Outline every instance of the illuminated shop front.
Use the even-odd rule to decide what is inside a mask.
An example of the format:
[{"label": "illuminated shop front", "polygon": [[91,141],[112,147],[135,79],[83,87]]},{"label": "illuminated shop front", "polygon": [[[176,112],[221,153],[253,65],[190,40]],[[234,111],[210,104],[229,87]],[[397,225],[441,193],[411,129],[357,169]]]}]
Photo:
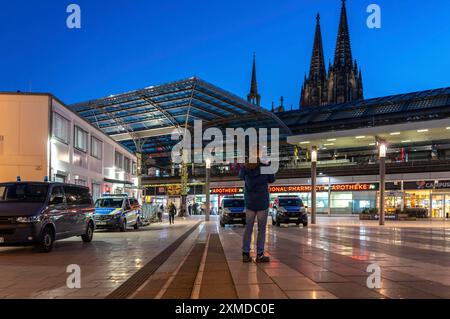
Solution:
[{"label": "illuminated shop front", "polygon": [[[359,183],[355,184],[317,185],[317,212],[321,214],[341,215],[356,214],[361,213],[364,209],[368,209],[376,207],[376,203],[378,184],[374,183]],[[277,185],[270,187],[271,201],[276,197],[282,195],[292,195],[299,196],[309,208],[311,205],[311,185]],[[221,187],[211,189],[212,197],[216,196],[218,204],[224,196],[242,195],[245,192],[243,187]]]},{"label": "illuminated shop front", "polygon": [[[151,203],[161,205],[167,207],[169,202],[173,202],[178,209],[181,205],[181,184],[167,184],[163,185],[145,185],[145,203]],[[188,184],[188,190],[187,203],[193,203],[195,202],[202,206],[206,200],[203,184],[196,184]]]}]

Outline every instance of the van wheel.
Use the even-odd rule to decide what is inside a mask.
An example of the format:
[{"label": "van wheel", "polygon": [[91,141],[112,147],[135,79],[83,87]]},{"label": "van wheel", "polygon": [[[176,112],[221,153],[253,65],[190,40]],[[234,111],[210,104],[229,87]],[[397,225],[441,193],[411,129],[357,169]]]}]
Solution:
[{"label": "van wheel", "polygon": [[135,223],[134,228],[136,230],[138,230],[140,225],[140,220],[139,217],[136,221],[136,225]]},{"label": "van wheel", "polygon": [[81,236],[83,242],[88,243],[92,242],[94,231],[94,227],[92,221],[91,223],[90,221],[85,234]]},{"label": "van wheel", "polygon": [[122,232],[126,232],[127,228],[127,223],[126,219],[123,219],[122,223],[120,227],[120,231]]},{"label": "van wheel", "polygon": [[50,227],[46,227],[43,231],[39,242],[35,247],[38,251],[44,253],[48,253],[52,251],[54,242],[54,234],[51,228]]},{"label": "van wheel", "polygon": [[303,225],[305,227],[309,226],[308,225],[308,222],[304,222]]}]

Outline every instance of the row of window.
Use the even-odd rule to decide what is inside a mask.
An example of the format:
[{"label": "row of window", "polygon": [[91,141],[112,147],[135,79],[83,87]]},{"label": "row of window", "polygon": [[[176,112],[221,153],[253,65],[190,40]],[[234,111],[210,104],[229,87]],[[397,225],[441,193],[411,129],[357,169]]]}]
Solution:
[{"label": "row of window", "polygon": [[[70,144],[70,121],[54,111],[53,116],[53,137],[66,144]],[[89,133],[76,125],[74,127],[74,148],[84,153],[88,153]],[[130,174],[135,171],[135,163],[132,164],[131,159],[116,151],[115,154],[115,166],[116,168],[125,170],[125,172]],[[91,135],[90,144],[90,155],[95,158],[101,160],[103,157],[103,142],[99,139]]]}]

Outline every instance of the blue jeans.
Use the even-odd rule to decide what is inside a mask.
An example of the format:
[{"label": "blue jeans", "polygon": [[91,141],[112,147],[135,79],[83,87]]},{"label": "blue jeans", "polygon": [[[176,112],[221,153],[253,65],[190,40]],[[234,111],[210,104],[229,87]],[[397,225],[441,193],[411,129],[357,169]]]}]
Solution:
[{"label": "blue jeans", "polygon": [[255,219],[257,216],[258,224],[257,247],[257,254],[260,255],[264,253],[265,249],[266,232],[266,228],[268,216],[268,211],[266,210],[257,212],[247,209],[246,212],[246,221],[245,230],[243,238],[243,253],[250,253],[251,249],[251,242]]}]

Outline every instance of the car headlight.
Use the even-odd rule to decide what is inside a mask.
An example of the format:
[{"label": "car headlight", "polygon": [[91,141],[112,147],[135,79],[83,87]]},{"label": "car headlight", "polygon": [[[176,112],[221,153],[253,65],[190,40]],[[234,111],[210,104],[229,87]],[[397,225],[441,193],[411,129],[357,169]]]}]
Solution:
[{"label": "car headlight", "polygon": [[229,216],[230,212],[229,209],[224,209],[223,214],[225,216]]},{"label": "car headlight", "polygon": [[18,217],[16,220],[17,223],[29,224],[33,223],[37,223],[41,221],[41,216],[39,215],[40,216],[23,217]]}]

